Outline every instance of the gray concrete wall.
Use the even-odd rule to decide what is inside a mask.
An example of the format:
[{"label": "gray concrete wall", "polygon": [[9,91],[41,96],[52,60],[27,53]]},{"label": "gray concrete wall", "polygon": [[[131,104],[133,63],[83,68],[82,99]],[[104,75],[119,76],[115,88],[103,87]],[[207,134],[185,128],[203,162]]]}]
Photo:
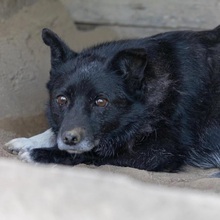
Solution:
[{"label": "gray concrete wall", "polygon": [[168,0],[102,0],[93,0],[95,1],[87,0],[60,0],[67,8],[72,17],[76,21],[91,24],[118,25],[125,26],[142,27],[146,28],[151,27],[164,28],[162,27],[171,28],[210,28],[219,24],[220,20],[220,1],[218,0]]},{"label": "gray concrete wall", "polygon": [[36,0],[1,0],[0,3],[0,18],[8,18],[13,15],[18,11],[25,6],[29,6],[38,1]]}]

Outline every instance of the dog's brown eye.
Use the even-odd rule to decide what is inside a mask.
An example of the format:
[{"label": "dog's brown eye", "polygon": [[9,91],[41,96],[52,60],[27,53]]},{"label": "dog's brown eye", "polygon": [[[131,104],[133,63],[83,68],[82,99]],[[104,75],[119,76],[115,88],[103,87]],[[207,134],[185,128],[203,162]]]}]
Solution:
[{"label": "dog's brown eye", "polygon": [[64,96],[60,95],[62,96],[58,96],[56,100],[57,102],[60,106],[64,106],[67,105],[68,101],[68,99]]},{"label": "dog's brown eye", "polygon": [[108,103],[108,100],[103,98],[100,98],[96,100],[95,103],[98,107],[106,107]]}]

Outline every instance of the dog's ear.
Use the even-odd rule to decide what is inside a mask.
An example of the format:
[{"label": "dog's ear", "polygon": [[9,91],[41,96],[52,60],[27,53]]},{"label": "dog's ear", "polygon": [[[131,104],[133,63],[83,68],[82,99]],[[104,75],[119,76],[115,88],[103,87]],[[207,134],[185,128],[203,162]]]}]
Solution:
[{"label": "dog's ear", "polygon": [[116,54],[111,62],[111,66],[114,70],[115,71],[123,77],[131,87],[135,89],[139,89],[144,78],[145,71],[148,63],[147,54],[144,48],[136,48],[134,49],[126,49],[121,51]]},{"label": "dog's ear", "polygon": [[65,62],[69,59],[73,58],[77,56],[77,53],[73,52],[59,37],[59,36],[52,31],[46,28],[45,27],[42,31],[42,38],[45,44],[49,46],[51,51],[51,64],[52,68],[54,68],[61,64]]}]

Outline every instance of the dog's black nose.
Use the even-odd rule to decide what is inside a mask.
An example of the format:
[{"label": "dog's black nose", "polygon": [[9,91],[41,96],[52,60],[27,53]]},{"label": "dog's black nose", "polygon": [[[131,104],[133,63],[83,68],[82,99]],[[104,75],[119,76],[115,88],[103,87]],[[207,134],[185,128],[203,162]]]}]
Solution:
[{"label": "dog's black nose", "polygon": [[74,130],[66,131],[64,132],[62,136],[63,142],[68,145],[75,145],[79,143],[82,139],[82,131],[81,133],[79,129],[72,129]]}]

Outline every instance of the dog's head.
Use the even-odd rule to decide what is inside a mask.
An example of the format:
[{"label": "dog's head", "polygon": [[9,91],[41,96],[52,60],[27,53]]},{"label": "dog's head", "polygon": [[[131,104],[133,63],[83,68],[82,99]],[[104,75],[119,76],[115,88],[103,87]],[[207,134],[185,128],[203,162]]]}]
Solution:
[{"label": "dog's head", "polygon": [[57,135],[58,148],[73,153],[80,153],[93,150],[101,154],[114,154],[113,145],[122,147],[133,140],[136,133],[140,131],[142,125],[145,119],[143,118],[146,113],[146,109],[144,93],[145,72],[148,64],[146,51],[142,48],[124,49],[117,51],[108,51],[102,52],[105,44],[77,53],[73,51],[54,33],[48,29],[44,29],[42,33],[43,42],[51,48],[51,64],[50,79],[48,86],[50,97],[48,112],[49,120],[53,129]]}]

